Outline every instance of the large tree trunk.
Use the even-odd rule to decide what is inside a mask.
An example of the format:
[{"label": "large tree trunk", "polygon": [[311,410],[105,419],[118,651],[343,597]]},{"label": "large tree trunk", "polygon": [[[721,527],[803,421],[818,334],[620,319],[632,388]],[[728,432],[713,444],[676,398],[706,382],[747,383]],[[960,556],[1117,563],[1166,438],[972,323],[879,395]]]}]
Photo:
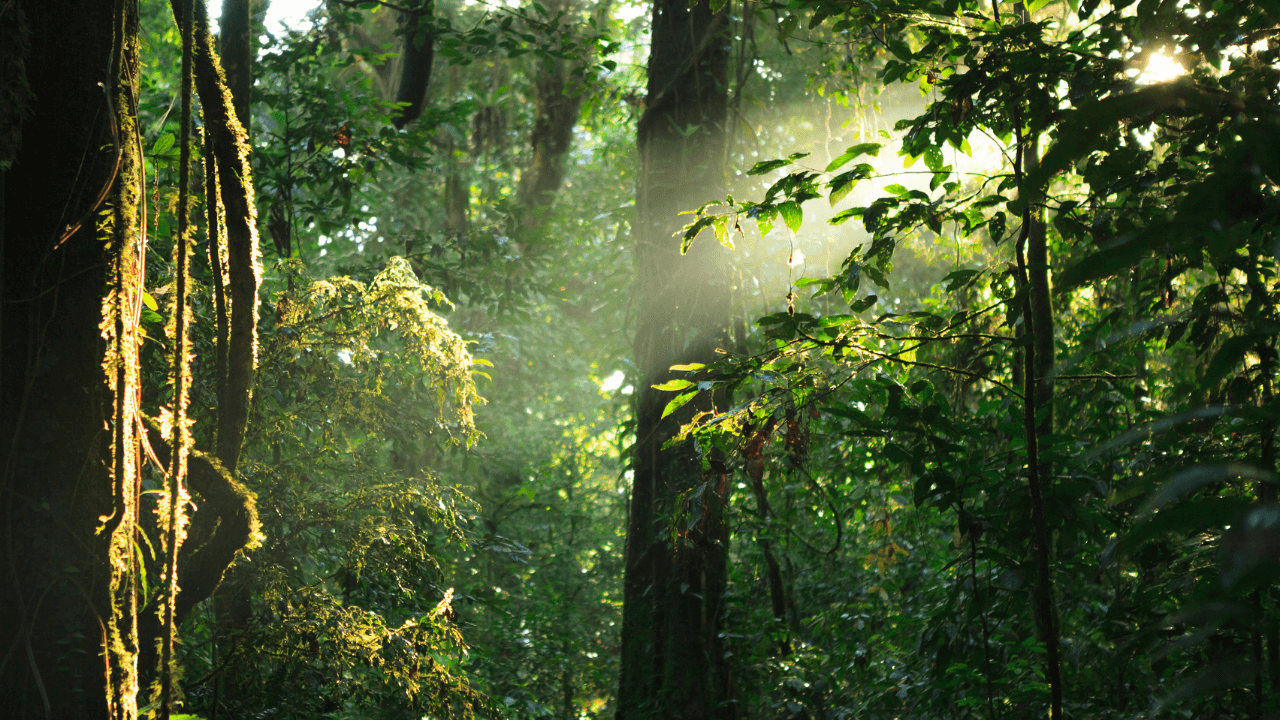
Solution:
[{"label": "large tree trunk", "polygon": [[[144,184],[137,117],[139,60],[136,1],[25,0],[0,14],[0,97],[18,99],[4,117],[22,117],[20,128],[5,127],[0,146],[0,480],[0,688],[4,718],[135,718],[141,663],[163,631],[140,586],[144,540],[138,514],[144,428],[138,351],[146,236]],[[206,125],[219,158],[229,238],[233,306],[228,399],[233,410],[246,408],[252,374],[257,282],[252,200],[244,146],[205,34],[196,58]],[[191,527],[209,529],[180,556],[177,620],[212,591],[232,557],[253,536],[252,499],[212,460],[193,458],[191,485],[200,508]],[[233,469],[243,431],[240,411],[225,444],[235,446],[223,464]],[[157,435],[149,442],[164,456],[166,440]]]},{"label": "large tree trunk", "polygon": [[712,13],[705,0],[692,5],[682,0],[654,1],[647,109],[639,124],[638,143],[642,165],[635,226],[639,316],[634,352],[641,379],[637,411],[637,440],[633,450],[633,490],[628,528],[618,719],[733,717],[719,634],[726,571],[727,529],[724,520],[727,480],[714,461],[707,473],[691,441],[662,449],[694,411],[710,409],[711,397],[662,419],[670,394],[651,388],[669,378],[672,364],[713,361],[717,347],[726,347],[729,308],[724,251],[710,238],[700,238],[688,256],[680,256],[680,240],[672,236],[684,223],[678,213],[723,195],[727,47],[725,15]]},{"label": "large tree trunk", "polygon": [[138,385],[133,305],[139,286],[141,172],[135,117],[138,59],[136,5],[131,1],[25,0],[0,12],[3,36],[22,40],[0,48],[7,62],[0,93],[7,103],[26,85],[30,91],[10,168],[0,170],[0,393],[0,565],[0,696],[6,718],[129,718],[136,715],[137,651],[135,570],[137,451],[135,413]]}]

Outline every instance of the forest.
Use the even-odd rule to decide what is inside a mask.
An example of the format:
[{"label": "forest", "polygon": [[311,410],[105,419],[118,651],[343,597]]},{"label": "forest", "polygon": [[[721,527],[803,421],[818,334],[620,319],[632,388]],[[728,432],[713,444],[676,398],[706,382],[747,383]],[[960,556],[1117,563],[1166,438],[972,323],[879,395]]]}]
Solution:
[{"label": "forest", "polygon": [[222,0],[0,0],[0,718],[137,720],[519,718],[729,720],[1280,718],[1280,478],[1277,455],[1280,304],[1280,0]]}]

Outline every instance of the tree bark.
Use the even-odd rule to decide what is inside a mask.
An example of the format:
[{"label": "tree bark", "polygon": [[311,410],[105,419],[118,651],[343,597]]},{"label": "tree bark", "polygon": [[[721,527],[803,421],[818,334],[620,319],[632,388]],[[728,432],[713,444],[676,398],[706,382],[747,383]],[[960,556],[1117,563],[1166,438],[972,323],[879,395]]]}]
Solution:
[{"label": "tree bark", "polygon": [[662,413],[671,395],[651,387],[670,378],[672,364],[713,361],[718,347],[728,347],[729,299],[724,250],[708,237],[700,238],[687,256],[680,256],[680,240],[672,236],[684,223],[678,213],[725,194],[724,153],[728,43],[725,12],[712,13],[706,1],[656,0],[653,11],[647,106],[638,128],[638,145],[642,164],[634,232],[639,315],[634,352],[641,379],[637,402],[637,440],[632,451],[633,482],[626,555],[618,719],[734,717],[720,638],[728,533],[725,521],[726,477],[723,471],[704,471],[700,454],[689,440],[663,448],[695,411],[710,409],[715,398],[704,398],[663,419]]},{"label": "tree bark", "polygon": [[397,129],[402,129],[420,116],[424,108],[433,67],[435,34],[434,25],[434,0],[427,0],[417,3],[409,3],[410,9],[401,14],[400,21],[404,34],[402,71],[396,97],[396,102],[406,104],[394,114],[393,122]]},{"label": "tree bark", "polygon": [[138,453],[135,418],[138,384],[135,306],[141,286],[141,161],[136,118],[138,55],[136,4],[130,0],[91,3],[68,0],[26,0],[0,14],[5,36],[21,39],[0,53],[21,53],[17,72],[5,72],[0,97],[27,96],[21,128],[10,130],[12,167],[0,170],[0,509],[0,608],[0,692],[6,718],[136,717],[138,632],[135,546],[137,529]]},{"label": "tree bark", "polygon": [[222,14],[219,23],[218,51],[226,74],[227,85],[233,98],[235,113],[241,125],[247,133],[250,125],[250,99],[253,80],[252,68],[253,50],[251,0],[223,0]]}]

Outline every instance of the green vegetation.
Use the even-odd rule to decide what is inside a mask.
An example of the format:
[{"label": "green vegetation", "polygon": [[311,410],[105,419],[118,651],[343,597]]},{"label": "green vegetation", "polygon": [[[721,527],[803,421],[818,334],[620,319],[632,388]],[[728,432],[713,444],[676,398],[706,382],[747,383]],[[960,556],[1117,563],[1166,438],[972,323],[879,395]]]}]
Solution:
[{"label": "green vegetation", "polygon": [[328,0],[294,29],[268,26],[267,2],[226,0],[215,39],[204,3],[18,1],[0,8],[0,696],[12,718],[944,718],[1262,718],[1280,713],[1280,528],[1276,335],[1280,329],[1280,4],[1185,0],[786,2],[550,0],[544,3]]}]

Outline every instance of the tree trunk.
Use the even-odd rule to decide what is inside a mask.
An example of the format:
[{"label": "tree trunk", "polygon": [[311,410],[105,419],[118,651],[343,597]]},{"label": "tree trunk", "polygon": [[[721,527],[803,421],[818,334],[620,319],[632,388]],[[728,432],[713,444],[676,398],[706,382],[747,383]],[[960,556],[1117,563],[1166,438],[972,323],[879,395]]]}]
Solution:
[{"label": "tree trunk", "polygon": [[[4,565],[0,594],[0,622],[0,690],[6,717],[133,718],[137,715],[140,657],[152,653],[163,629],[140,588],[143,537],[138,518],[144,419],[140,411],[141,385],[138,346],[145,252],[144,185],[136,112],[139,59],[135,0],[100,3],[53,0],[12,5],[0,14],[0,37],[14,41],[0,48],[0,96],[18,99],[5,116],[24,118],[19,128],[7,128],[0,149],[0,465],[0,564]],[[252,202],[245,148],[204,31],[196,61],[207,128],[219,158],[230,233],[233,315],[228,397],[234,410],[228,466],[234,467],[252,375],[257,277]],[[252,537],[255,521],[251,499],[213,459],[193,458],[191,485],[201,509],[192,526],[217,529],[179,557],[177,619],[212,591],[232,557]],[[164,440],[156,435],[150,443],[165,456]]]},{"label": "tree trunk", "polygon": [[138,387],[134,305],[140,288],[140,203],[143,195],[136,118],[138,53],[136,4],[128,0],[113,3],[66,0],[27,0],[0,11],[0,36],[21,40],[0,49],[5,61],[0,98],[26,97],[20,128],[4,128],[13,152],[10,168],[0,164],[0,453],[0,544],[3,573],[0,595],[0,695],[8,718],[131,718],[137,715],[138,593],[134,586],[138,477],[135,415]]},{"label": "tree trunk", "polygon": [[701,237],[687,256],[680,256],[680,240],[672,236],[684,223],[678,213],[724,195],[724,152],[728,42],[725,13],[712,13],[706,1],[655,0],[653,12],[647,107],[638,127],[638,145],[642,164],[635,225],[639,317],[634,350],[641,381],[637,401],[637,440],[632,451],[633,483],[627,542],[618,719],[734,717],[730,696],[719,636],[726,571],[727,529],[724,519],[727,480],[722,471],[704,471],[702,459],[690,441],[662,447],[696,411],[710,409],[715,398],[704,398],[663,419],[662,413],[671,395],[651,387],[671,378],[671,364],[713,361],[718,347],[728,347],[729,297],[724,250],[709,237]]},{"label": "tree trunk", "polygon": [[225,70],[227,85],[233,97],[235,113],[247,134],[250,124],[250,98],[253,81],[252,68],[253,48],[251,0],[224,0],[219,26],[218,52]]}]

